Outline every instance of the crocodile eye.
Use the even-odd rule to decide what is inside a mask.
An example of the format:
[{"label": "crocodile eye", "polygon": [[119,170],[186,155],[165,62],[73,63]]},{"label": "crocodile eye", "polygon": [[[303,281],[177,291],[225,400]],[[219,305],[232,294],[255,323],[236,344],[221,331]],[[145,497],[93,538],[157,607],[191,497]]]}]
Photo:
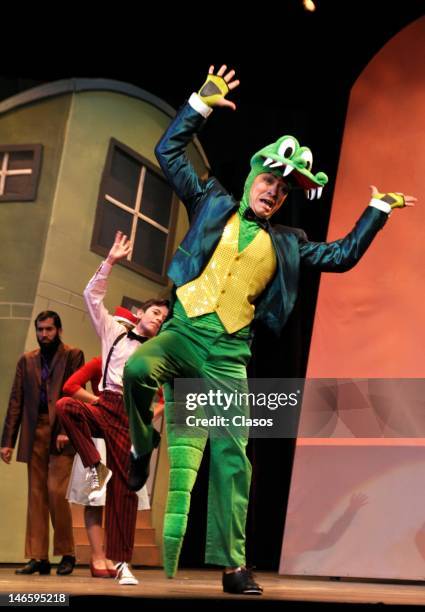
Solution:
[{"label": "crocodile eye", "polygon": [[295,151],[296,151],[297,147],[296,143],[294,139],[290,137],[286,138],[285,138],[279,146],[278,153],[279,156],[287,159],[291,158]]},{"label": "crocodile eye", "polygon": [[313,158],[312,153],[309,149],[305,149],[300,155],[299,157],[304,160],[306,169],[311,170],[313,163]]}]

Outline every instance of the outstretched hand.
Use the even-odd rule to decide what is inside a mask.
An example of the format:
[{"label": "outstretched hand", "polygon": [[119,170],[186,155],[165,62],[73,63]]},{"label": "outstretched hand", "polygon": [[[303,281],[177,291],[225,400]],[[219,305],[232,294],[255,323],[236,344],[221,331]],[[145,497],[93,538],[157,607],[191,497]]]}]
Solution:
[{"label": "outstretched hand", "polygon": [[402,208],[407,206],[412,207],[419,200],[415,197],[410,195],[405,195],[399,192],[380,193],[375,185],[370,185],[371,193],[371,197],[382,200],[386,202],[390,205],[392,209],[397,208]]},{"label": "outstretched hand", "polygon": [[212,64],[209,69],[207,79],[199,91],[198,94],[205,103],[210,107],[219,106],[231,108],[232,110],[236,110],[236,105],[225,98],[228,92],[234,89],[240,84],[239,80],[235,79],[235,70],[231,70],[227,72],[227,65],[222,65],[215,75],[214,72],[215,68]]},{"label": "outstretched hand", "polygon": [[130,240],[121,231],[117,231],[114,243],[110,250],[106,261],[112,265],[118,261],[127,257],[128,257],[132,250],[132,244]]}]

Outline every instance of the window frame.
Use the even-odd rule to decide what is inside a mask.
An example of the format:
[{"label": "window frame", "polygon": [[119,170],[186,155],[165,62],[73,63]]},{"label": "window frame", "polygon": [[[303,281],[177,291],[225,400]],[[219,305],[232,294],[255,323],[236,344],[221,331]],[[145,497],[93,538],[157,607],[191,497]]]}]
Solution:
[{"label": "window frame", "polygon": [[[111,174],[112,161],[114,150],[117,148],[141,164],[143,177],[139,181],[144,180],[144,167],[155,174],[168,184],[159,168],[144,157],[128,146],[112,137],[109,142],[108,151],[102,175],[95,214],[90,250],[104,257],[108,255],[109,249],[99,244],[99,239],[103,218],[103,208],[105,200],[123,210],[127,209],[114,203],[113,198],[107,196],[107,190],[108,180]],[[171,209],[161,274],[153,271],[140,264],[124,259],[118,263],[162,285],[167,285],[169,281],[166,272],[172,256],[175,236],[178,210],[178,199],[170,186],[171,194]],[[135,208],[126,212],[134,217],[135,216],[149,223],[149,218]],[[152,219],[150,224],[156,227],[162,227]],[[143,200],[143,191],[140,197],[140,205]]]},{"label": "window frame", "polygon": [[[22,144],[18,145],[6,144],[0,144],[0,154],[6,154],[22,151],[33,151],[33,160],[31,168],[31,172],[11,171],[14,175],[20,175],[31,174],[31,183],[28,189],[28,191],[23,194],[0,194],[0,202],[32,201],[36,201],[42,160],[43,145],[39,143],[37,144]],[[4,157],[0,165],[0,183],[4,180],[5,184],[8,174],[10,177],[10,173],[6,171],[6,175],[3,180],[3,173]]]}]

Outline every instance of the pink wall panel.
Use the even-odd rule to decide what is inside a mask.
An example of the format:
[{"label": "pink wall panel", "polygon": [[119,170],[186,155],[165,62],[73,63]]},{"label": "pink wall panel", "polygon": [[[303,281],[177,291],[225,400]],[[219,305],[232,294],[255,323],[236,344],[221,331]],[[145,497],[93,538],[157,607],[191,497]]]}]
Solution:
[{"label": "pink wall panel", "polygon": [[[356,268],[343,275],[324,274],[321,281],[308,368],[308,378],[425,378],[425,18],[421,18],[396,35],[371,61],[354,86],[350,99],[329,229],[328,241],[344,236],[369,200],[369,184],[375,184],[382,191],[400,191],[416,195],[422,201],[414,209],[396,210]],[[352,439],[345,442],[336,438],[347,430],[347,414],[351,418],[348,436],[386,435],[378,430],[370,433],[364,431],[364,414],[341,393],[322,435],[334,437],[317,441],[298,439],[280,567],[280,573],[295,574],[411,579],[425,579],[425,447],[421,439],[380,441]],[[368,413],[367,418],[376,423],[375,415]]]}]

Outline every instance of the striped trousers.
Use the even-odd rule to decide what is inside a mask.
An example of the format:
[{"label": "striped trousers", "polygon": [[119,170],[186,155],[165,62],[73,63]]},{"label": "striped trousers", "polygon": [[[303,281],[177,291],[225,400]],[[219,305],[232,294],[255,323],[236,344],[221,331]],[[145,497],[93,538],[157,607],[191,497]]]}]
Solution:
[{"label": "striped trousers", "polygon": [[106,390],[100,395],[97,404],[92,405],[67,397],[61,398],[56,405],[57,414],[84,466],[92,466],[100,461],[100,456],[92,440],[92,436],[104,438],[107,451],[107,464],[114,474],[108,484],[106,499],[105,534],[106,540],[105,553],[107,558],[119,561],[131,561],[133,551],[138,502],[136,494],[128,489],[127,483],[131,442],[130,442],[128,418],[124,408],[122,395]]}]

